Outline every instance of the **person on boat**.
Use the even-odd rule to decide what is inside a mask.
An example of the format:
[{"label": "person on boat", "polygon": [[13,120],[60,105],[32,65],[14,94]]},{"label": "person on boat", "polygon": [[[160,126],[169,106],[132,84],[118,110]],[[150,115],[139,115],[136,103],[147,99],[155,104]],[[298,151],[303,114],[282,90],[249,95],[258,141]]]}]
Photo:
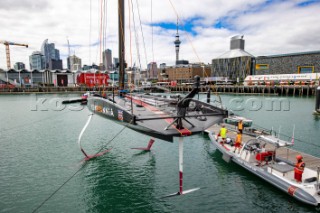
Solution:
[{"label": "person on boat", "polygon": [[227,133],[227,129],[223,123],[222,126],[220,130],[220,133],[219,134],[222,139],[222,140],[223,145],[226,141],[227,134],[225,133]]},{"label": "person on boat", "polygon": [[237,134],[235,142],[235,148],[234,152],[236,152],[237,149],[239,149],[238,154],[240,151],[242,140],[242,135],[240,131],[238,131]]},{"label": "person on boat", "polygon": [[294,172],[294,177],[297,182],[302,182],[302,175],[304,171],[305,165],[306,164],[302,161],[303,157],[300,155],[298,155],[296,156],[297,162],[295,165]]},{"label": "person on boat", "polygon": [[243,120],[240,120],[238,123],[238,132],[239,130],[242,135],[243,127]]}]

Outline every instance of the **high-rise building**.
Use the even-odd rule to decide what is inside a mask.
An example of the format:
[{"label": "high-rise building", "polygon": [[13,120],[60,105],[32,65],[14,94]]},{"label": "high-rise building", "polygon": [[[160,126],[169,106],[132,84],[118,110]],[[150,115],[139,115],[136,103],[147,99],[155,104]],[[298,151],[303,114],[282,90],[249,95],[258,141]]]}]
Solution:
[{"label": "high-rise building", "polygon": [[119,63],[119,59],[117,58],[113,58],[113,68],[116,68],[117,67]]},{"label": "high-rise building", "polygon": [[41,70],[46,68],[45,65],[45,56],[39,51],[34,51],[31,56],[29,56],[30,69],[32,70],[35,69]]},{"label": "high-rise building", "polygon": [[[41,47],[41,52],[45,57],[45,68],[54,69],[62,69],[62,60],[60,63],[60,54],[58,49],[55,49],[55,44],[53,43],[48,43],[48,39],[45,39]],[[48,66],[52,65],[51,66],[51,67]],[[55,61],[50,61],[53,60]]]},{"label": "high-rise building", "polygon": [[74,55],[73,56],[69,56],[67,59],[67,66],[69,70],[74,71],[81,70],[82,65],[81,60],[80,58]]},{"label": "high-rise building", "polygon": [[17,70],[25,69],[25,64],[22,62],[16,62],[14,65],[14,69]]},{"label": "high-rise building", "polygon": [[60,59],[58,60],[54,59],[50,59],[49,63],[49,67],[47,67],[51,70],[55,70],[58,69],[62,70],[63,68],[62,60]]},{"label": "high-rise building", "polygon": [[107,50],[103,51],[103,65],[106,70],[112,70],[112,51],[109,49],[105,49]]},{"label": "high-rise building", "polygon": [[157,79],[158,75],[158,71],[157,64],[156,62],[152,62],[147,65],[148,78],[151,79]]}]

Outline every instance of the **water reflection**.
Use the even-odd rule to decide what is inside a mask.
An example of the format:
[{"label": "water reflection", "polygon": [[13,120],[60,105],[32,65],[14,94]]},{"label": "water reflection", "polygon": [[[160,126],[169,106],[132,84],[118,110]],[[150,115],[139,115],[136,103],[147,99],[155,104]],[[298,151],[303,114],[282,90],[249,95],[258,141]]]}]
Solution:
[{"label": "water reflection", "polygon": [[135,211],[144,212],[155,212],[154,205],[154,184],[155,160],[153,156],[141,154],[130,156],[121,156],[114,152],[106,154],[107,155],[90,162],[84,171],[85,175],[84,179],[85,193],[85,201],[87,204],[87,211],[94,212],[105,212],[109,211],[118,212],[131,212]]}]

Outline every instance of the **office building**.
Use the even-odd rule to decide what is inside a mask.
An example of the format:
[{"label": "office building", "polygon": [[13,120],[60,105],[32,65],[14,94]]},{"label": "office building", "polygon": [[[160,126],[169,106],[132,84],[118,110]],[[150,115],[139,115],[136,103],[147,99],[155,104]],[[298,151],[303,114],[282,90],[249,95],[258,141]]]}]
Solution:
[{"label": "office building", "polygon": [[29,56],[30,69],[32,70],[35,69],[41,70],[45,69],[45,56],[39,51],[34,51],[31,56]]},{"label": "office building", "polygon": [[25,64],[22,62],[16,62],[14,65],[14,69],[16,70],[20,70],[25,69]]},{"label": "office building", "polygon": [[108,71],[112,70],[113,67],[112,62],[112,51],[109,49],[105,49],[107,50],[103,51],[103,64],[104,68]]},{"label": "office building", "polygon": [[73,71],[77,71],[82,69],[82,65],[81,60],[80,58],[74,55],[73,56],[69,56],[67,59],[67,66],[69,70]]}]

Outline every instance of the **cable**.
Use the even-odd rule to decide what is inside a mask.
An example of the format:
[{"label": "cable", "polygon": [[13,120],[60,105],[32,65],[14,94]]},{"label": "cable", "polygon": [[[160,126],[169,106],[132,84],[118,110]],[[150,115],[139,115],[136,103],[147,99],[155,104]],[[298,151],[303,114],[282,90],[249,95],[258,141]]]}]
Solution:
[{"label": "cable", "polygon": [[92,29],[91,31],[92,25],[92,0],[90,0],[90,20],[89,35],[89,65],[92,65],[91,56],[91,33]]},{"label": "cable", "polygon": [[130,0],[128,0],[128,4],[129,10],[128,8],[129,16],[129,34],[130,32],[129,37],[129,41],[130,41],[129,45],[130,49],[129,47],[130,53],[130,66],[128,66],[132,68],[132,39],[131,24],[131,13],[130,4]]},{"label": "cable", "polygon": [[[186,35],[186,36],[192,48],[194,53],[195,53],[196,56],[199,61],[199,63],[201,62],[200,58],[196,50],[195,49],[193,44],[187,32]],[[173,9],[176,14],[177,17],[181,24],[182,23],[183,23],[179,16],[179,15],[173,4],[171,0],[169,0],[170,3]],[[182,29],[186,29],[184,27],[184,25],[180,25],[184,28]]]},{"label": "cable", "polygon": [[83,163],[82,166],[70,177],[59,187],[48,197],[35,209],[31,212],[33,213],[37,211],[39,209],[50,199],[66,184],[76,175],[79,171],[87,165],[85,161],[84,165]]},{"label": "cable", "polygon": [[102,62],[102,50],[103,40],[102,42],[103,38],[102,39],[103,35],[103,27],[102,29],[103,25],[104,9],[103,10],[104,6],[104,3],[103,5],[104,1],[102,0],[100,0],[101,4],[100,2],[100,28],[99,39],[100,43],[99,47],[100,45],[100,49],[99,53],[100,51],[99,57],[100,55],[99,59],[100,63],[99,66]]},{"label": "cable", "polygon": [[139,4],[138,2],[140,1],[136,1],[138,12],[139,21],[140,25],[140,28],[142,35],[144,49],[146,60],[146,65],[148,65],[148,60],[145,44],[144,34],[143,32],[141,20],[140,13]]},{"label": "cable", "polygon": [[134,6],[132,2],[132,0],[130,0],[131,2],[131,6],[133,21],[135,36],[135,41],[137,54],[139,66],[140,70],[139,68],[140,71],[142,69],[141,64],[140,52],[139,43],[137,32],[136,30],[135,17],[134,8],[133,10]]},{"label": "cable", "polygon": [[154,37],[153,27],[153,23],[152,25],[153,21],[153,0],[151,0],[151,28],[152,34],[151,32],[152,40],[151,38],[152,44],[152,53],[153,63],[155,61],[154,58],[154,41],[153,43],[154,40],[153,35]]},{"label": "cable", "polygon": [[[38,210],[49,200],[65,185],[82,169],[86,166],[88,161],[84,161],[86,162],[71,176],[60,186],[49,196],[36,208],[31,212],[34,213]],[[102,151],[105,147],[106,146],[110,144],[119,134],[123,132],[132,121],[131,121],[121,129],[108,143],[101,147],[101,148],[95,155]]]}]

